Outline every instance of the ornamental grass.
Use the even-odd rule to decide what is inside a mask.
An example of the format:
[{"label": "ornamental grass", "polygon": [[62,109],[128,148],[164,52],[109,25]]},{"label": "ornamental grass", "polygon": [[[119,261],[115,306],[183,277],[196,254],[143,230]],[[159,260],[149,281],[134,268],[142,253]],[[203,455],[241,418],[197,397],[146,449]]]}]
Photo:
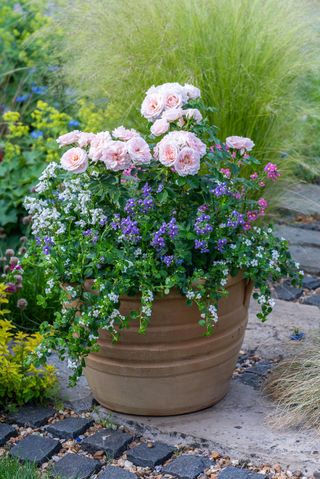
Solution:
[{"label": "ornamental grass", "polygon": [[320,358],[319,341],[318,339],[312,347],[305,348],[303,352],[295,357],[283,361],[274,371],[266,385],[266,390],[276,402],[278,406],[276,413],[271,420],[273,424],[279,427],[288,426],[302,426],[306,428],[313,427],[320,431]]},{"label": "ornamental grass", "polygon": [[228,135],[237,134],[255,139],[257,156],[262,160],[262,165],[285,152],[291,153],[283,158],[282,171],[300,173],[302,165],[308,169],[311,176],[319,169],[319,164],[304,157],[299,142],[308,143],[305,134],[300,134],[305,124],[305,115],[317,115],[314,110],[319,113],[319,102],[304,98],[304,78],[308,72],[318,70],[319,60],[316,31],[314,27],[318,16],[317,6],[309,1],[285,0],[174,0],[136,0],[132,2],[125,0],[76,0],[57,10],[57,19],[64,31],[63,40],[58,49],[63,51],[65,60],[64,70],[67,81],[81,93],[95,99],[108,97],[109,105],[106,111],[108,127],[124,121],[128,126],[142,126],[136,114],[145,91],[150,85],[173,81],[193,83],[203,91],[205,103],[217,108],[210,115],[210,121],[218,127],[219,137],[223,139]]}]

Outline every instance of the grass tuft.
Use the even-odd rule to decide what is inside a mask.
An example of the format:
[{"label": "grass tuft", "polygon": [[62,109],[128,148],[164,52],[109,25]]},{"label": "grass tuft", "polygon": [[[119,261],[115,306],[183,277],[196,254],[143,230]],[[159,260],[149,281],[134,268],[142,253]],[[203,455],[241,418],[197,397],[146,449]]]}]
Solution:
[{"label": "grass tuft", "polygon": [[313,427],[320,431],[320,351],[319,347],[320,341],[312,347],[310,347],[294,358],[283,361],[272,373],[266,385],[266,390],[276,402],[278,407],[276,413],[271,420],[274,425],[279,427],[290,426],[299,426],[307,428]]},{"label": "grass tuft", "polygon": [[34,464],[28,463],[21,464],[18,460],[9,457],[0,458],[0,478],[3,479],[49,479],[48,475],[39,472]]}]

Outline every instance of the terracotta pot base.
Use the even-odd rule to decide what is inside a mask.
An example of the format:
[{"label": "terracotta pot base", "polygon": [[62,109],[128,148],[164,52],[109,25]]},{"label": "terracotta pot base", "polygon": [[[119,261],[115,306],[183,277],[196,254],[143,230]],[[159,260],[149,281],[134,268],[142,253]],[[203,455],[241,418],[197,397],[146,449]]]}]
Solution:
[{"label": "terracotta pot base", "polygon": [[[168,295],[155,301],[151,320],[146,334],[142,335],[137,332],[137,325],[133,323],[128,329],[122,332],[120,342],[113,345],[107,332],[101,331],[99,340],[100,352],[88,355],[85,373],[95,399],[104,406],[114,411],[137,415],[166,416],[182,414],[203,409],[215,404],[226,395],[242,343],[248,318],[248,308],[252,287],[240,274],[230,279],[227,286],[230,295],[219,302],[218,312],[219,320],[211,337],[203,337],[204,330],[198,325],[199,313],[197,306],[187,306],[185,298],[178,293],[172,292]],[[125,297],[121,299],[121,313],[128,314],[131,310],[139,309],[139,298]]]}]

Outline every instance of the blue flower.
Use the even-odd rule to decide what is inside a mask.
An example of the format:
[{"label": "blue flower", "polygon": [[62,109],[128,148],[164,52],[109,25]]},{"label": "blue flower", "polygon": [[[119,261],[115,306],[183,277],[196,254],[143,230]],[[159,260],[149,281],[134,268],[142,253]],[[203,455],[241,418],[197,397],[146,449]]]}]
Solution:
[{"label": "blue flower", "polygon": [[71,127],[79,127],[80,123],[78,120],[71,119],[68,124],[70,128]]},{"label": "blue flower", "polygon": [[24,95],[17,96],[15,100],[16,103],[22,103],[28,100],[30,96],[29,94],[22,94]]},{"label": "blue flower", "polygon": [[34,84],[33,85],[31,88],[32,92],[36,94],[41,95],[47,92],[47,87],[43,86],[38,86]]},{"label": "blue flower", "polygon": [[32,131],[30,135],[32,138],[37,139],[41,137],[43,137],[43,131],[39,130],[35,130],[33,131]]}]

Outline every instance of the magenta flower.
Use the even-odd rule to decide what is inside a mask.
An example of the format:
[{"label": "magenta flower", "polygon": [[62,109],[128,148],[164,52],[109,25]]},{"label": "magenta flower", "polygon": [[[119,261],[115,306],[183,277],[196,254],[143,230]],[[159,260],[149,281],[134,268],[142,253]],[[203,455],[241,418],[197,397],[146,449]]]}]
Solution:
[{"label": "magenta flower", "polygon": [[280,176],[280,172],[279,174],[277,165],[270,162],[264,167],[264,170],[267,174],[268,178],[275,180]]},{"label": "magenta flower", "polygon": [[263,209],[267,208],[268,207],[268,203],[264,198],[260,198],[258,201],[258,205]]}]

